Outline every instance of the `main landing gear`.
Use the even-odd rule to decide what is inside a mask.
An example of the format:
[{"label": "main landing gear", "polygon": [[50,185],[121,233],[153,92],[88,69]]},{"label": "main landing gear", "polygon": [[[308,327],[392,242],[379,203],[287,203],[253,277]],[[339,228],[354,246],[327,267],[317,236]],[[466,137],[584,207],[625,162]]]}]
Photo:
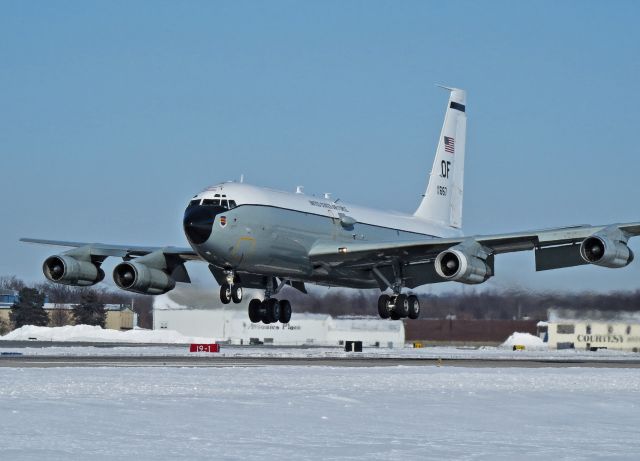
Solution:
[{"label": "main landing gear", "polygon": [[249,304],[248,311],[249,317],[252,323],[262,322],[268,324],[278,322],[285,324],[290,322],[292,311],[291,303],[287,300],[278,300],[270,296],[277,293],[286,285],[286,280],[281,280],[277,287],[274,278],[269,278],[266,284],[264,300],[256,299],[251,300]]},{"label": "main landing gear", "polygon": [[263,301],[259,299],[253,299],[250,301],[248,311],[251,322],[254,323],[263,322],[264,324],[268,324],[278,322],[285,324],[289,323],[291,318],[292,310],[290,302],[287,300],[278,300],[274,298],[268,298]]},{"label": "main landing gear", "polygon": [[[256,299],[252,299],[249,304],[248,311],[251,322],[256,323],[261,322],[268,324],[278,322],[285,324],[289,323],[292,313],[291,303],[287,300],[279,300],[270,297],[273,294],[277,294],[285,284],[285,279],[277,286],[276,286],[273,278],[269,278],[266,285],[264,300]],[[239,279],[232,271],[228,271],[226,275],[226,281],[220,287],[220,299],[223,304],[228,304],[232,301],[237,304],[242,302],[243,296],[243,289]]]},{"label": "main landing gear", "polygon": [[393,320],[398,320],[403,318],[418,319],[420,312],[420,306],[417,296],[400,294],[389,295],[383,294],[378,298],[378,312],[380,317],[384,319],[390,318]]}]

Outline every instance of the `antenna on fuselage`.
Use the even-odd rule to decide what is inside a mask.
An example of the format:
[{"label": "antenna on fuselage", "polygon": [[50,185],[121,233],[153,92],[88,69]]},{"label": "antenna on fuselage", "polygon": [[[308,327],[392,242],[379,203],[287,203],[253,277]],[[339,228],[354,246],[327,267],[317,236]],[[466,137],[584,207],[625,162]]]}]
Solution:
[{"label": "antenna on fuselage", "polygon": [[304,186],[297,186],[296,189],[296,194],[303,194]]}]

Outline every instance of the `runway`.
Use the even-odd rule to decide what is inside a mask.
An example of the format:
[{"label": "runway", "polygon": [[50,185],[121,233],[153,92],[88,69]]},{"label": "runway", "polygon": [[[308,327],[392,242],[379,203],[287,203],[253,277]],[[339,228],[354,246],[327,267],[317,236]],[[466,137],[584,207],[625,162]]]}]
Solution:
[{"label": "runway", "polygon": [[277,357],[217,356],[213,355],[207,356],[198,355],[190,356],[148,356],[120,355],[108,356],[6,355],[0,357],[0,367],[27,368],[90,367],[161,367],[169,368],[186,367],[211,368],[240,367],[306,366],[313,367],[395,367],[401,366],[418,367],[431,366],[477,368],[534,368],[551,367],[555,368],[572,367],[607,368],[640,368],[640,360],[600,360],[520,358],[514,359],[476,358],[449,358],[377,357],[352,355],[339,357],[291,357],[281,356]]}]

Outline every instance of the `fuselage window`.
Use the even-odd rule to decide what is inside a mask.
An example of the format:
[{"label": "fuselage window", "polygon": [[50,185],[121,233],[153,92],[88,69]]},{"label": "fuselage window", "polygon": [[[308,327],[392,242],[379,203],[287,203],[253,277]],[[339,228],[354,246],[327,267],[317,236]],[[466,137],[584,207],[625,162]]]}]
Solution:
[{"label": "fuselage window", "polygon": [[222,200],[221,203],[222,207],[229,209],[228,208],[228,204],[227,200]]},{"label": "fuselage window", "polygon": [[195,200],[191,200],[190,205],[199,205],[200,203],[200,199],[193,199]]},{"label": "fuselage window", "polygon": [[220,199],[214,199],[212,200],[213,204],[213,205],[218,206],[220,206]]},{"label": "fuselage window", "polygon": [[229,209],[235,208],[237,206],[235,201],[231,200],[229,202]]},{"label": "fuselage window", "polygon": [[215,205],[215,200],[211,199],[205,199],[202,201],[202,205],[210,206]]}]

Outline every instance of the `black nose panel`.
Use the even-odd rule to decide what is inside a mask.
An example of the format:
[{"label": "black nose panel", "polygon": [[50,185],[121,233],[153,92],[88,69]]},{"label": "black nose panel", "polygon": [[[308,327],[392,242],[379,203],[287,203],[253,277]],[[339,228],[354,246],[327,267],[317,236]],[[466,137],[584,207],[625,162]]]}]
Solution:
[{"label": "black nose panel", "polygon": [[183,221],[183,225],[185,233],[190,242],[194,244],[202,244],[208,240],[212,232],[213,225],[216,215],[224,211],[225,208],[213,206],[191,205],[186,209]]}]

